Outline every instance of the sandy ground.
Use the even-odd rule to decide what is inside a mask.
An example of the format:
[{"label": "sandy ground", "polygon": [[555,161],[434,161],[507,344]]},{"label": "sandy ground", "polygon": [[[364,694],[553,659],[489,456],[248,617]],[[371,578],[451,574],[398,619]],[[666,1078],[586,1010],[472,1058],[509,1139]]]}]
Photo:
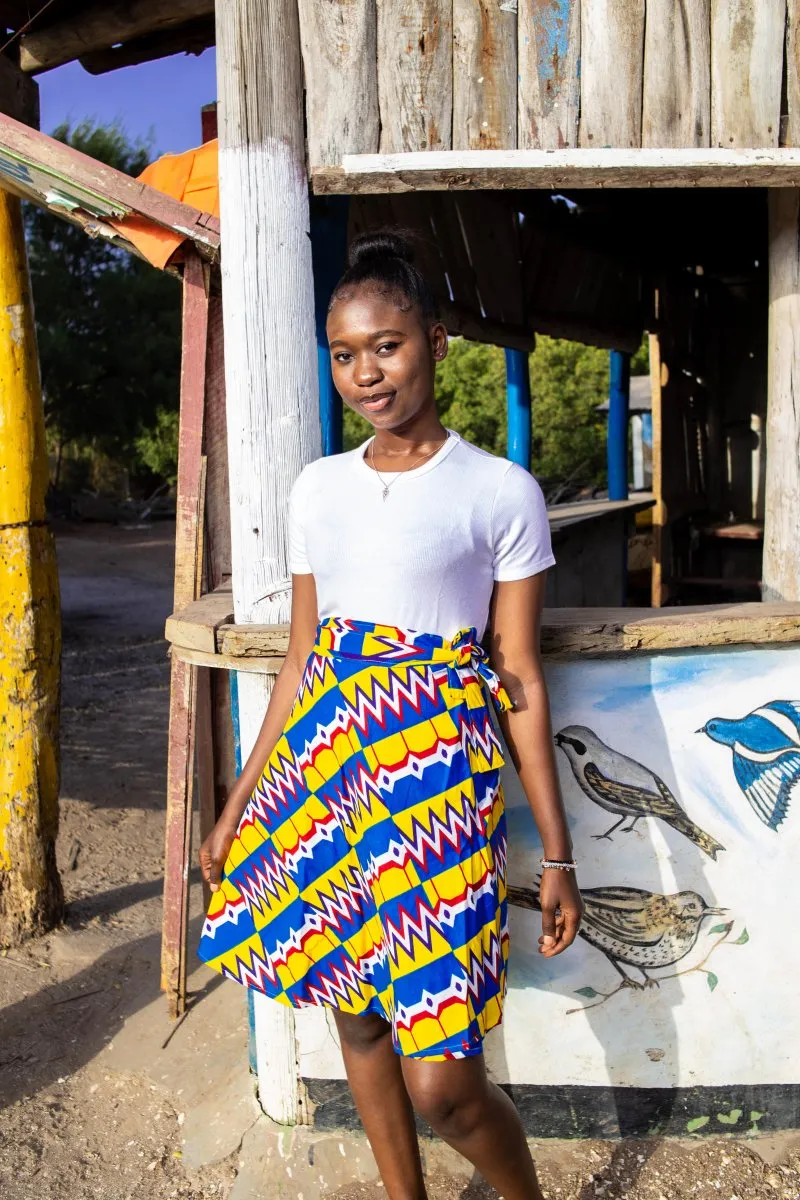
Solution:
[{"label": "sandy ground", "polygon": [[[162,626],[171,606],[172,525],[158,524],[143,531],[94,526],[62,528],[58,539],[64,622],[61,830],[57,852],[68,905],[65,925],[48,936],[0,956],[0,1195],[5,1200],[161,1200],[168,1197],[239,1199],[300,1194],[298,1185],[277,1182],[273,1167],[256,1168],[271,1131],[262,1119],[236,1135],[223,1160],[194,1171],[184,1121],[188,1092],[195,1091],[195,1143],[202,1141],[203,1081],[191,1077],[193,1057],[210,1035],[195,1012],[216,1014],[228,984],[203,998],[162,1054],[158,969],[169,672]],[[548,1197],[570,1200],[626,1197],[630,1200],[677,1200],[711,1196],[729,1200],[798,1200],[800,1195],[800,1138],[751,1143],[706,1139],[685,1143],[545,1143],[538,1152]],[[429,1151],[431,1200],[487,1200],[493,1193],[449,1164],[441,1170]],[[349,1182],[344,1150],[338,1189],[323,1193],[341,1200],[382,1200],[386,1193],[372,1181]],[[233,1022],[227,1031],[233,1056],[245,1061],[244,1024]],[[305,1131],[297,1142],[307,1162],[313,1160],[314,1131]],[[192,923],[195,940],[201,915],[199,888],[194,887]]]}]

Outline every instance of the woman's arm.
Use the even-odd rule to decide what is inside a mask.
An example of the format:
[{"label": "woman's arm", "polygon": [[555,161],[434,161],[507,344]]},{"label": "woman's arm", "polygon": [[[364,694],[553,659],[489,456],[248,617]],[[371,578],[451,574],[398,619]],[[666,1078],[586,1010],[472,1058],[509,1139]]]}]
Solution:
[{"label": "woman's arm", "polygon": [[268,759],[279,739],[292,708],[307,659],[314,645],[318,620],[316,588],[313,574],[292,576],[292,603],[289,645],[284,663],[277,677],[262,725],[253,748],[228,796],[225,806],[214,828],[200,848],[199,855],[202,876],[213,892],[220,886],[223,867],[248,801],[259,780]]},{"label": "woman's arm", "polygon": [[[558,783],[548,699],[539,650],[541,617],[546,575],[542,573],[522,580],[495,583],[490,616],[491,661],[514,705],[513,711],[500,714],[501,728],[540,834],[546,859],[563,861],[572,859],[572,845]],[[545,868],[541,880],[542,933],[539,952],[549,957],[561,952],[574,941],[580,922],[582,907],[574,872]]]}]

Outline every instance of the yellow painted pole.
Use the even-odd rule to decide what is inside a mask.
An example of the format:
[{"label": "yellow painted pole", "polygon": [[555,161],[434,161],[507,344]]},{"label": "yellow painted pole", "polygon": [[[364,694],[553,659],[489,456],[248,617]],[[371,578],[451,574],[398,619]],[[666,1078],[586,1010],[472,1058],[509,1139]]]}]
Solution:
[{"label": "yellow painted pole", "polygon": [[0,945],[12,944],[52,926],[61,916],[63,897],[55,862],[55,840],[58,823],[59,758],[58,741],[61,637],[58,582],[53,534],[44,522],[48,470],[39,368],[20,201],[0,188]]}]

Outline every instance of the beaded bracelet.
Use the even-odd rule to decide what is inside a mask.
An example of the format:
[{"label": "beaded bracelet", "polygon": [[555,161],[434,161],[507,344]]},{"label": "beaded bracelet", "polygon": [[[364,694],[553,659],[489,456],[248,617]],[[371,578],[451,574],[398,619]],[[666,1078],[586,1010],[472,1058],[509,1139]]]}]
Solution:
[{"label": "beaded bracelet", "polygon": [[575,860],[567,861],[551,860],[541,859],[540,864],[543,868],[547,868],[568,871],[574,871],[578,865]]}]

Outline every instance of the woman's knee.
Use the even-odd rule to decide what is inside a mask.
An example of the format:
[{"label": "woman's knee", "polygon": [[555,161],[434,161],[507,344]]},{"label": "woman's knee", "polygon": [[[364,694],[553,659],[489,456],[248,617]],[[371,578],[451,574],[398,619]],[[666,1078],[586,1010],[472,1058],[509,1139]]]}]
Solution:
[{"label": "woman's knee", "polygon": [[405,1072],[405,1084],[415,1110],[441,1138],[449,1142],[460,1142],[471,1136],[484,1120],[487,1097],[485,1082],[479,1078],[462,1079],[447,1071],[436,1071],[437,1064],[429,1064],[427,1070]]},{"label": "woman's knee", "polygon": [[343,1048],[359,1052],[372,1050],[391,1036],[391,1024],[375,1013],[359,1015],[344,1013],[334,1010],[334,1016],[341,1043]]}]

